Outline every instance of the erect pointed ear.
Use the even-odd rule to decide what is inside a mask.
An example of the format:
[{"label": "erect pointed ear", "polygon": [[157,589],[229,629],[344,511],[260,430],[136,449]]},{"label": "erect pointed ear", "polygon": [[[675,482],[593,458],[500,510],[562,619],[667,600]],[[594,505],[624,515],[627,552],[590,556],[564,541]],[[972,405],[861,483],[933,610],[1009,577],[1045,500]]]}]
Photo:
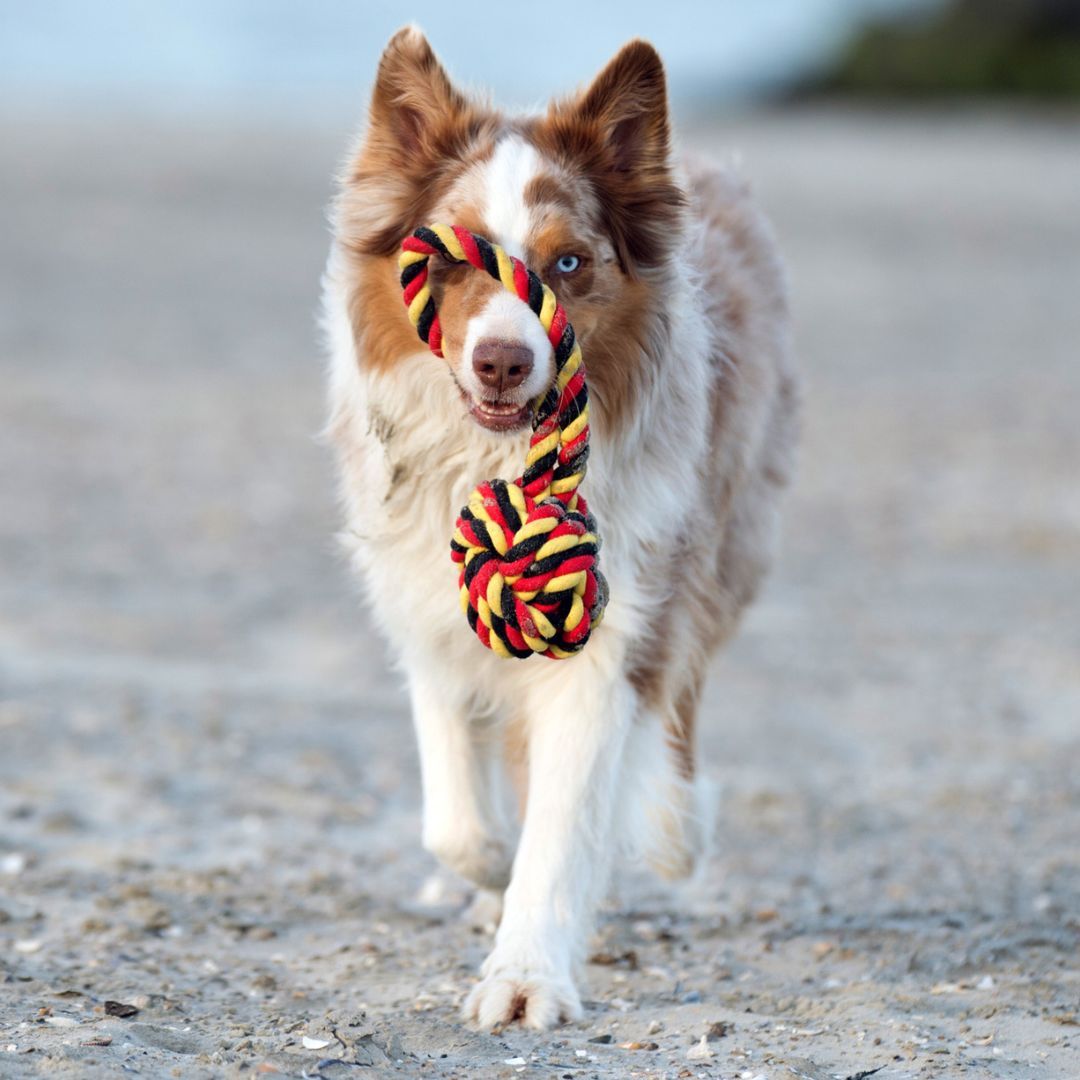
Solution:
[{"label": "erect pointed ear", "polygon": [[408,26],[397,32],[386,46],[379,63],[370,108],[369,138],[404,163],[426,153],[449,151],[444,141],[455,132],[457,122],[469,112],[469,103],[463,94],[455,88],[422,32],[414,26]]},{"label": "erect pointed ear", "polygon": [[577,102],[576,111],[581,120],[599,125],[612,150],[612,165],[617,171],[628,171],[638,168],[666,169],[670,150],[670,132],[665,73],[660,56],[648,42],[638,39],[626,44],[599,74]]},{"label": "erect pointed ear", "polygon": [[423,34],[414,27],[406,27],[390,40],[381,58],[372,95],[369,122],[364,138],[342,177],[336,216],[337,233],[357,252],[367,255],[391,255],[408,232],[425,223],[448,167],[465,158],[481,131],[490,123],[490,111],[474,106],[453,86]]},{"label": "erect pointed ear", "polygon": [[678,239],[684,196],[670,172],[670,130],[665,71],[657,51],[644,40],[632,40],[621,49],[583,93],[572,99],[552,106],[543,129],[553,151],[586,171],[596,186],[606,226],[616,246],[623,269],[630,274],[660,264]]}]

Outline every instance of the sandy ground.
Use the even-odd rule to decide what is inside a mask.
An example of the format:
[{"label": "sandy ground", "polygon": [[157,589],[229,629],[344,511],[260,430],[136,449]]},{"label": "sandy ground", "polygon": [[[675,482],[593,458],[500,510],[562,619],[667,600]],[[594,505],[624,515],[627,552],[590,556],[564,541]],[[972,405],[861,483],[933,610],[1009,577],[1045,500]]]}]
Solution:
[{"label": "sandy ground", "polygon": [[456,1017],[489,939],[459,916],[466,892],[452,883],[434,906],[416,900],[433,867],[418,845],[418,776],[404,700],[337,555],[330,463],[318,443],[322,380],[313,329],[329,179],[347,130],[5,117],[0,126],[0,1076],[320,1076],[800,1077],[1080,1077],[1080,159],[1076,121],[974,113],[902,117],[809,112],[726,122],[687,141],[698,148],[739,148],[789,252],[808,391],[801,475],[790,506],[784,562],[714,678],[705,723],[709,763],[722,787],[717,848],[703,879],[674,894],[631,875],[603,920],[588,978],[586,1020],[549,1034],[473,1034]]}]

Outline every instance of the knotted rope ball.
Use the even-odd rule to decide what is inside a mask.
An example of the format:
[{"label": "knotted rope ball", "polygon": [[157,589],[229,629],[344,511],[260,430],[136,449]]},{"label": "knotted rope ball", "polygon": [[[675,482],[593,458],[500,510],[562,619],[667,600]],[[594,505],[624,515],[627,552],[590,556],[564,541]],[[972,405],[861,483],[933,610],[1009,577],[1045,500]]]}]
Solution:
[{"label": "knotted rope ball", "polygon": [[438,224],[419,228],[403,242],[399,260],[400,280],[410,320],[435,355],[442,357],[442,337],[437,310],[428,281],[428,261],[434,255],[484,271],[530,307],[540,321],[554,349],[555,379],[543,396],[533,403],[533,428],[523,474],[513,482],[495,478],[476,487],[459,515],[451,545],[451,559],[460,565],[459,584],[462,608],[481,642],[501,656],[527,658],[536,653],[558,660],[581,651],[601,617],[607,600],[607,585],[598,568],[599,541],[595,523],[579,490],[589,455],[589,406],[582,354],[565,312],[550,289],[516,257],[462,227]]}]

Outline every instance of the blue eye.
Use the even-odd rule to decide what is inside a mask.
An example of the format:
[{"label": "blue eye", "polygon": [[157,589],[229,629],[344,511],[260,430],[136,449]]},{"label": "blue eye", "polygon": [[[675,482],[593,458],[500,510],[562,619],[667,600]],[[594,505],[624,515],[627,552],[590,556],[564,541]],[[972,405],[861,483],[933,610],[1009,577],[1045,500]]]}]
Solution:
[{"label": "blue eye", "polygon": [[555,263],[555,269],[558,273],[565,274],[570,274],[576,271],[581,265],[581,261],[579,257],[571,254],[560,256]]}]

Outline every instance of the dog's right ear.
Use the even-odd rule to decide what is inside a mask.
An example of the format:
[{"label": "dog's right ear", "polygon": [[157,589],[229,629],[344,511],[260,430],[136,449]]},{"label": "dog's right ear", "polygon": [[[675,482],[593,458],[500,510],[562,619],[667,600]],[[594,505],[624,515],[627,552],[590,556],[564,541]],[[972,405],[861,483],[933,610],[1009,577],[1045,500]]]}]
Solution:
[{"label": "dog's right ear", "polygon": [[470,108],[467,99],[454,87],[423,33],[416,26],[408,26],[397,32],[387,45],[380,60],[370,107],[369,139],[401,165],[452,149],[446,143],[453,138],[457,124]]},{"label": "dog's right ear", "polygon": [[343,175],[335,219],[339,237],[358,254],[387,256],[395,252],[405,235],[426,222],[443,170],[466,155],[484,125],[488,113],[476,107],[454,87],[424,35],[412,25],[394,34],[381,57],[371,100],[368,126],[360,147]]}]

